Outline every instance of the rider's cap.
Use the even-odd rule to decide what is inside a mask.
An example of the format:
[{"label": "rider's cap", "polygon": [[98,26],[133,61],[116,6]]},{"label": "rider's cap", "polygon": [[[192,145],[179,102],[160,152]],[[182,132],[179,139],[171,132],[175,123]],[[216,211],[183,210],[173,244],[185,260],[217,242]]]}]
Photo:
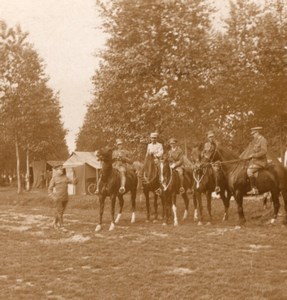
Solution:
[{"label": "rider's cap", "polygon": [[173,138],[172,137],[169,141],[169,144],[173,144],[177,143],[177,139]]},{"label": "rider's cap", "polygon": [[155,132],[150,134],[150,138],[157,138],[158,137],[158,133]]},{"label": "rider's cap", "polygon": [[121,139],[116,139],[116,144],[118,145],[123,144],[123,140]]},{"label": "rider's cap", "polygon": [[255,127],[251,128],[251,134],[256,133],[254,132],[258,132],[264,128],[262,127]]},{"label": "rider's cap", "polygon": [[213,137],[214,136],[214,132],[210,131],[208,131],[207,136],[208,137]]}]

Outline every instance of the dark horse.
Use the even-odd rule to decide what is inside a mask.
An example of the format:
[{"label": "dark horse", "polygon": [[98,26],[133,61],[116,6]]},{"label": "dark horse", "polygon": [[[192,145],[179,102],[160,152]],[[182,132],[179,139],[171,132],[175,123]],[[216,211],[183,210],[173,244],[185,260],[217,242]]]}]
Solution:
[{"label": "dark horse", "polygon": [[[96,228],[96,232],[101,230],[102,220],[104,209],[105,200],[108,195],[111,200],[111,224],[109,230],[113,230],[115,227],[115,223],[117,223],[120,219],[124,203],[123,194],[119,193],[120,183],[120,176],[119,171],[112,166],[112,149],[102,150],[98,152],[98,157],[102,163],[102,174],[99,186],[100,215],[100,221]],[[126,173],[126,178],[125,193],[131,191],[132,214],[131,223],[135,223],[135,206],[136,202],[137,182],[137,176],[133,169],[128,169]],[[115,203],[117,196],[119,200],[120,208],[118,215],[115,221],[114,217],[115,211]]]},{"label": "dark horse", "polygon": [[223,222],[228,220],[228,212],[230,204],[230,199],[231,195],[227,188],[226,182],[221,174],[216,174],[213,165],[209,161],[201,157],[201,147],[197,146],[192,149],[191,157],[193,162],[193,174],[194,182],[193,189],[194,193],[193,197],[194,205],[194,220],[198,221],[198,225],[202,225],[203,217],[202,194],[205,194],[207,202],[207,207],[209,218],[208,224],[212,223],[211,203],[212,197],[212,193],[215,192],[222,199],[225,210],[223,218]]},{"label": "dark horse", "polygon": [[[169,161],[165,157],[160,163],[160,170],[159,174],[161,194],[163,198],[163,208],[166,220],[163,224],[167,224],[171,216],[173,210],[174,222],[174,226],[178,225],[177,211],[176,202],[176,197],[179,193],[180,187],[180,180],[178,172],[170,167]],[[183,187],[185,191],[181,194],[185,204],[185,209],[183,219],[184,221],[187,217],[188,210],[189,204],[189,200],[187,195],[187,191],[192,185],[192,174],[189,170],[185,170],[184,174],[184,178]]]},{"label": "dark horse", "polygon": [[143,169],[141,173],[141,177],[144,195],[145,195],[146,202],[147,216],[147,221],[150,221],[150,202],[149,193],[153,191],[154,197],[154,220],[156,221],[158,218],[158,190],[160,186],[159,181],[159,172],[158,167],[155,162],[154,160],[154,156],[151,154],[147,154],[143,165]]},{"label": "dark horse", "polygon": [[[218,161],[217,168],[217,173],[221,172],[227,181],[229,191],[233,194],[237,204],[239,219],[239,226],[245,225],[246,221],[243,209],[243,198],[247,193],[250,189],[250,183],[246,172],[248,164],[248,160],[244,159],[240,159],[239,157],[229,150],[217,147],[215,151],[211,156],[214,162]],[[273,166],[260,170],[259,171],[257,177],[257,186],[260,194],[270,191],[271,192],[274,211],[273,216],[271,223],[274,223],[277,218],[280,205],[279,198],[280,187],[278,174],[273,164]],[[285,209],[286,207],[286,200],[285,202]]]}]

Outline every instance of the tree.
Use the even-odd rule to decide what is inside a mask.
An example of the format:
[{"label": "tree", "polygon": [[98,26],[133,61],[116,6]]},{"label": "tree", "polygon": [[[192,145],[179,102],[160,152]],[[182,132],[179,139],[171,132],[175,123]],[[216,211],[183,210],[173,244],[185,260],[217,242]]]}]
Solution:
[{"label": "tree", "polygon": [[4,131],[3,135],[7,141],[15,143],[17,167],[18,193],[21,193],[20,160],[21,151],[25,150],[27,154],[27,170],[29,170],[29,155],[30,151],[36,155],[42,152],[42,157],[46,155],[59,145],[63,147],[62,154],[67,152],[67,147],[64,141],[65,131],[60,120],[60,107],[57,98],[47,86],[47,79],[44,73],[43,63],[36,52],[31,45],[25,42],[28,33],[23,33],[19,25],[14,28],[8,28],[6,24],[2,21],[0,35],[1,39],[0,44],[0,88],[1,92],[0,107],[1,124],[3,124]]}]

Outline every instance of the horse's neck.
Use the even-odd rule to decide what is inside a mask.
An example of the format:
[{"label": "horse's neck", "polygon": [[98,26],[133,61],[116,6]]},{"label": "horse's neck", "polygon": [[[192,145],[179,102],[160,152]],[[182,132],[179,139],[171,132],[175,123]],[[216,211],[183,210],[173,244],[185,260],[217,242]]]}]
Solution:
[{"label": "horse's neck", "polygon": [[104,180],[107,181],[108,181],[112,174],[113,174],[114,168],[113,169],[112,163],[106,162],[104,162],[102,166],[102,175]]}]

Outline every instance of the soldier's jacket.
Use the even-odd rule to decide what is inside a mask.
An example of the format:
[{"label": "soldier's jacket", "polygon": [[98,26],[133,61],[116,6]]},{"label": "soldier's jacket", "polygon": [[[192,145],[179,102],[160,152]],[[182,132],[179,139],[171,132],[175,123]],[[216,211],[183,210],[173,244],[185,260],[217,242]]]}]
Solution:
[{"label": "soldier's jacket", "polygon": [[113,162],[114,160],[114,165],[116,164],[117,166],[121,165],[126,166],[127,164],[132,162],[130,158],[130,152],[124,149],[117,149],[113,151],[112,156]]},{"label": "soldier's jacket", "polygon": [[152,155],[156,158],[160,158],[163,154],[163,147],[161,143],[156,142],[155,144],[152,143],[148,144],[147,150],[147,154],[154,154]]},{"label": "soldier's jacket", "polygon": [[249,146],[252,152],[251,151],[252,158],[251,163],[255,165],[265,167],[267,164],[267,142],[265,138],[261,135],[252,141],[251,142]]},{"label": "soldier's jacket", "polygon": [[176,149],[170,149],[168,152],[168,159],[170,163],[174,163],[175,165],[175,167],[179,167],[183,165],[183,152],[181,148],[179,147],[174,148]]},{"label": "soldier's jacket", "polygon": [[203,158],[209,159],[211,154],[215,151],[216,147],[216,144],[213,142],[209,142],[209,141],[205,143],[203,149],[202,154],[201,152],[201,157],[205,157]]}]

